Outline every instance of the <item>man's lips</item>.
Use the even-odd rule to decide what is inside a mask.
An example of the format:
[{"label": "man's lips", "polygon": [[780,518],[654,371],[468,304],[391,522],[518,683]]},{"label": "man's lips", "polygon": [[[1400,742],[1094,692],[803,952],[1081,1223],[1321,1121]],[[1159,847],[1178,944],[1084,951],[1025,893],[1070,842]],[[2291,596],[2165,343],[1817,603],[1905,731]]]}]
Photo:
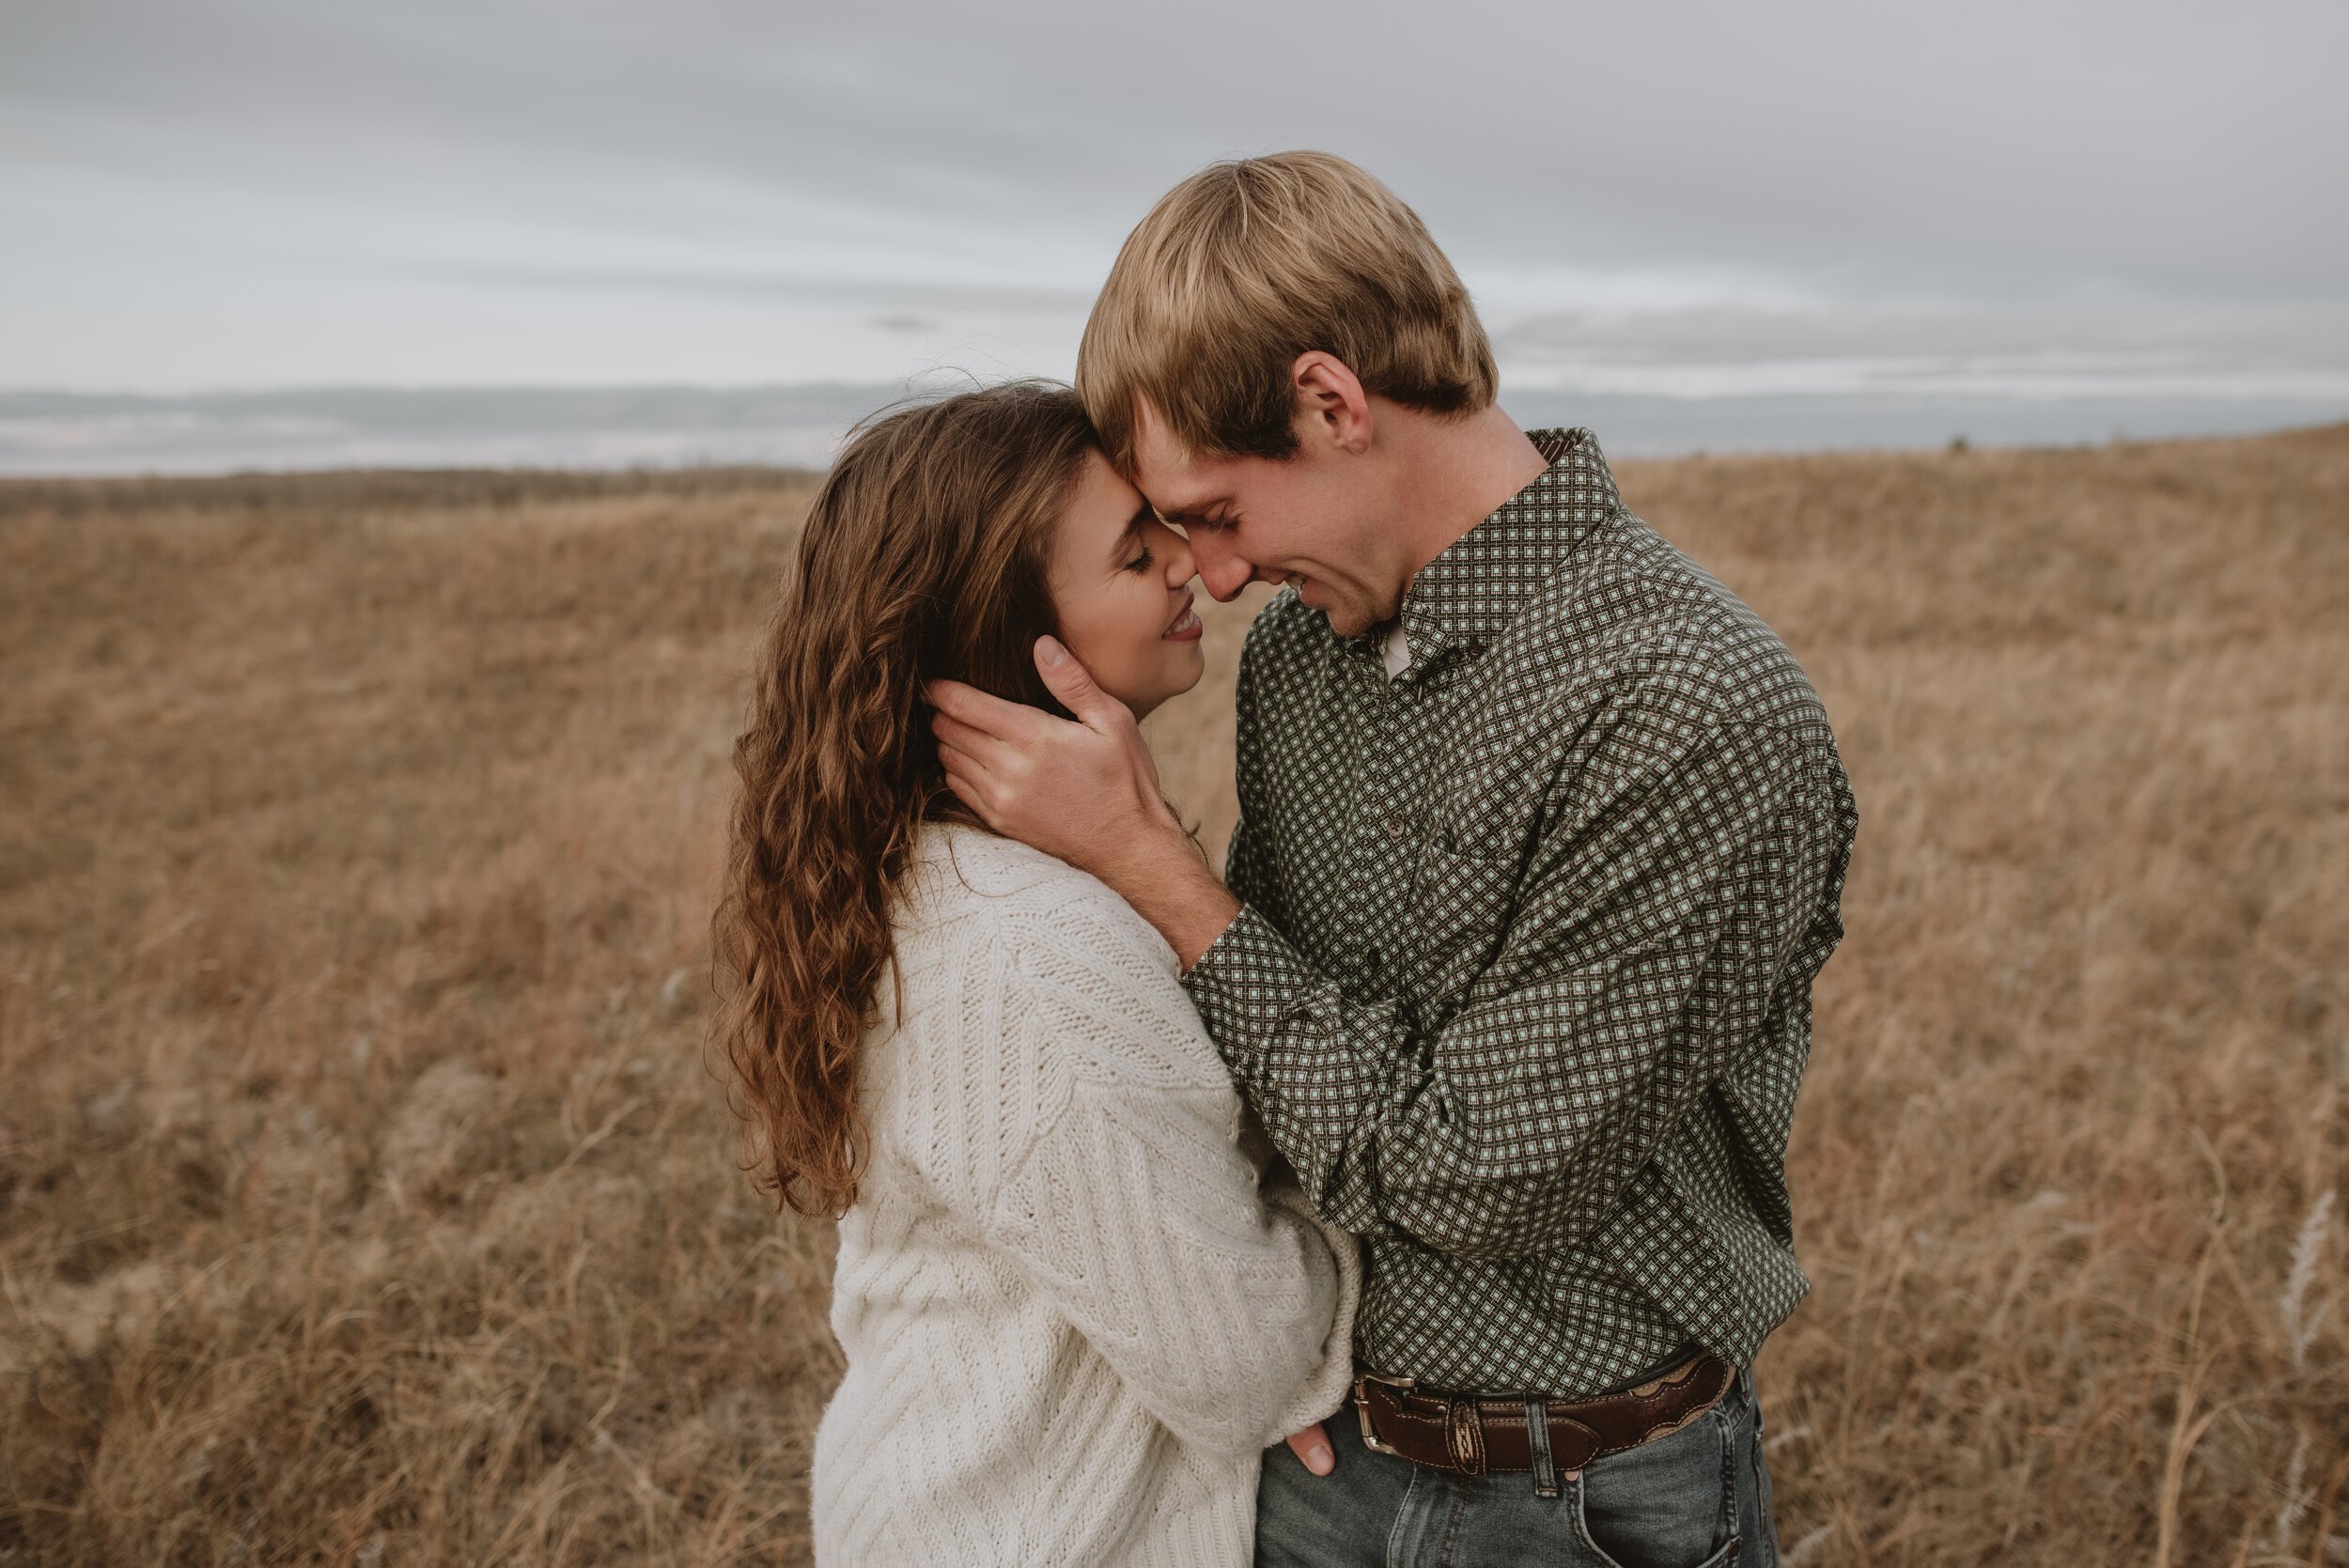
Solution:
[{"label": "man's lips", "polygon": [[1203,625],[1193,609],[1194,596],[1187,591],[1184,597],[1182,609],[1162,634],[1162,640],[1176,641],[1195,640],[1203,632]]}]

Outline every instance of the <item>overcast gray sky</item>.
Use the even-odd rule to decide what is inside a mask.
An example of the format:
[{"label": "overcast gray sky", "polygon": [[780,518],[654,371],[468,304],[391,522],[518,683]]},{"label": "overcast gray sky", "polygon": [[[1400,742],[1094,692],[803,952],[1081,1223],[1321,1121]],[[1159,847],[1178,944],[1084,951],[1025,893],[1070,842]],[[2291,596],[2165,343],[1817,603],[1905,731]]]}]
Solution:
[{"label": "overcast gray sky", "polygon": [[937,369],[1067,374],[1085,307],[1125,232],[1167,185],[1214,157],[1311,145],[1361,161],[1416,207],[1460,266],[1494,334],[1509,386],[1681,396],[1931,392],[2064,397],[2141,390],[2349,402],[2349,5],[2305,3],[1618,5],[996,4],[555,0],[22,0],[0,10],[0,388],[174,390],[339,384],[893,381]]}]

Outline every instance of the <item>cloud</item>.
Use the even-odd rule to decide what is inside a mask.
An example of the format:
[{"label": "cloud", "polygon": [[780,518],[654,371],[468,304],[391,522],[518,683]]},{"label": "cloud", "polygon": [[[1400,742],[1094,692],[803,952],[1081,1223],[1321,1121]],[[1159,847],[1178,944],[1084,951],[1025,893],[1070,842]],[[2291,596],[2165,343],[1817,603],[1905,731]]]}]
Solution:
[{"label": "cloud", "polygon": [[[941,363],[1065,372],[1084,306],[1128,229],[1164,187],[1210,158],[1324,145],[1364,161],[1416,206],[1464,271],[1522,377],[1640,377],[1656,365],[1779,366],[2061,350],[2078,374],[2125,379],[2183,352],[2193,373],[2339,367],[2338,306],[2349,288],[2349,101],[2332,79],[2349,49],[2349,8],[2331,4],[1986,4],[1957,14],[1835,0],[1775,8],[1726,3],[1563,11],[1527,0],[1426,8],[1372,1],[1340,14],[1260,0],[1204,0],[1179,13],[1051,0],[985,8],[936,0],[816,8],[723,0],[555,5],[552,0],[90,0],[0,12],[0,325],[17,385],[252,384],[300,380],[894,380]],[[2295,311],[2321,328],[2293,347]]]},{"label": "cloud", "polygon": [[1667,311],[1560,312],[1523,318],[1498,326],[1492,336],[1508,382],[1521,387],[1688,397],[1891,394],[1916,396],[1993,396],[2021,398],[2308,399],[2349,408],[2349,302],[2170,302],[2123,298],[2050,302],[1871,302],[1783,308],[1719,306]]}]

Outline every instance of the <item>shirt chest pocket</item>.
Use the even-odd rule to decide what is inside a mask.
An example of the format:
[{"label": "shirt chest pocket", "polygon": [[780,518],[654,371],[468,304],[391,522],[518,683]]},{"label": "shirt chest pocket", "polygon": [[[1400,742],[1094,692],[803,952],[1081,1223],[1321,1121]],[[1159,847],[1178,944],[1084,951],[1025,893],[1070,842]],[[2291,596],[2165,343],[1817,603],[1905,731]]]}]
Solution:
[{"label": "shirt chest pocket", "polygon": [[1422,846],[1412,881],[1405,927],[1396,955],[1406,968],[1411,994],[1443,1003],[1456,1003],[1471,980],[1496,957],[1514,906],[1523,860],[1515,852],[1493,857],[1446,847],[1439,839]]},{"label": "shirt chest pocket", "polygon": [[1521,883],[1536,835],[1545,769],[1528,765],[1521,748],[1512,747],[1513,756],[1474,759],[1438,786],[1440,802],[1429,815],[1413,870],[1405,935],[1408,947],[1399,949],[1413,995],[1429,1000],[1432,1012],[1457,1007],[1469,984],[1497,957],[1521,893]]}]

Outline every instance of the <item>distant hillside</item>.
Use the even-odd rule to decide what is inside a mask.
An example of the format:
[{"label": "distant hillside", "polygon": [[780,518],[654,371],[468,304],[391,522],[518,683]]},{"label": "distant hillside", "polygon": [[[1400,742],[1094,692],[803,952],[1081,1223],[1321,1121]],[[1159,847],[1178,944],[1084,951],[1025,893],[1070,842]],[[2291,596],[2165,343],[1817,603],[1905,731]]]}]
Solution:
[{"label": "distant hillside", "polygon": [[[830,383],[746,387],[643,386],[605,388],[317,388],[160,396],[26,391],[0,393],[0,475],[79,475],[377,468],[613,468],[716,464],[824,465],[852,422],[907,395],[903,385]],[[2349,416],[2349,401],[2310,396],[1959,396],[1932,393],[1672,396],[1568,393],[1509,385],[1502,402],[1526,426],[1588,424],[1610,454],[1668,456],[1695,452],[1936,448],[1960,437],[1976,445],[2076,445],[2124,438],[2241,434],[2318,424]]]}]

